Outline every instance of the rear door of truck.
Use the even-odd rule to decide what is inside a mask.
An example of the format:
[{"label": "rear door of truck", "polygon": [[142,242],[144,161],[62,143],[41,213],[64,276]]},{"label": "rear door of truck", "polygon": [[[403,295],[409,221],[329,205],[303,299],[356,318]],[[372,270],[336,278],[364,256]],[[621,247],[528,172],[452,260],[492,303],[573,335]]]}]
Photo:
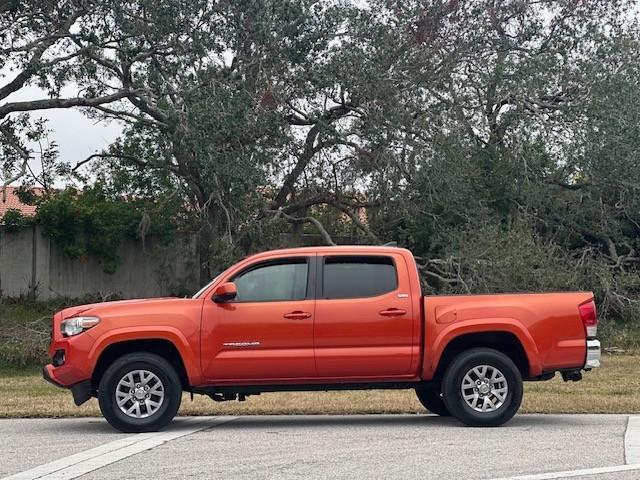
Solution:
[{"label": "rear door of truck", "polygon": [[332,378],[350,378],[354,379],[372,377],[379,379],[410,376],[415,373],[412,361],[417,354],[415,332],[416,322],[420,323],[420,311],[413,308],[407,264],[401,254],[392,252],[376,253],[364,253],[342,252],[338,250],[334,253],[318,256],[318,286],[314,332],[316,366],[319,377]]}]

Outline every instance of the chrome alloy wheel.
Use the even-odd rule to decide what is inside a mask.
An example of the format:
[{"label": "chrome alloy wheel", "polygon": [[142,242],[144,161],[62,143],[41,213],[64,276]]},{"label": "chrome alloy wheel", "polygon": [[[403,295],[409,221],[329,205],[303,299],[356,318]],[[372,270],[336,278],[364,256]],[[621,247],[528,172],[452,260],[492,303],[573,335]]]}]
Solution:
[{"label": "chrome alloy wheel", "polygon": [[501,371],[494,367],[489,365],[479,365],[469,370],[463,378],[461,389],[464,400],[474,411],[485,413],[496,411],[504,404],[508,393],[508,386],[506,378]]},{"label": "chrome alloy wheel", "polygon": [[163,403],[165,394],[163,385],[160,379],[153,373],[147,370],[134,370],[124,375],[117,384],[115,394],[117,404],[121,411],[126,415],[133,418],[146,418],[156,413]]}]

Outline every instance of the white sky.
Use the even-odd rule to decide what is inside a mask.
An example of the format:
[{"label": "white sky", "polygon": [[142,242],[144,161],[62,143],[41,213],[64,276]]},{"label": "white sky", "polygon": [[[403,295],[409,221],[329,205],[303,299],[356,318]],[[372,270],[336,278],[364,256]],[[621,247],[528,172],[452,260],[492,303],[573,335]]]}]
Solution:
[{"label": "white sky", "polygon": [[[122,132],[122,125],[116,122],[97,122],[86,117],[80,109],[72,108],[65,109],[54,109],[31,112],[31,118],[43,118],[49,120],[48,127],[51,132],[48,139],[57,143],[61,159],[73,165],[94,153],[99,152],[110,145]],[[27,86],[7,97],[3,102],[23,101],[48,98],[47,93],[35,86]],[[11,78],[13,74],[0,71],[0,85],[4,84]],[[63,96],[74,96],[74,87],[63,88]],[[39,172],[39,161],[35,158],[32,162],[32,168]]]}]

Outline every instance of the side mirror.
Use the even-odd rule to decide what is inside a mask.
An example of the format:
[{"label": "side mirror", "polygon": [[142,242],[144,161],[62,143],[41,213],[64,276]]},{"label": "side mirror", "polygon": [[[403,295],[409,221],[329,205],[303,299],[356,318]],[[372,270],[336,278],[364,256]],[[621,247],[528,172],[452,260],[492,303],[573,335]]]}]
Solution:
[{"label": "side mirror", "polygon": [[226,282],[216,287],[213,293],[212,300],[217,303],[222,303],[227,302],[235,298],[237,294],[237,290],[236,285],[232,282]]}]

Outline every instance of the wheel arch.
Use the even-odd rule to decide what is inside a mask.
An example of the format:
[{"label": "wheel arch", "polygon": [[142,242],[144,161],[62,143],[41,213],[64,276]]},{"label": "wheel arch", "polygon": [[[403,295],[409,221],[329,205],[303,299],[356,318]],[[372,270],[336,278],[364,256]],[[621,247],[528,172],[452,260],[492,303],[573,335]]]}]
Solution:
[{"label": "wheel arch", "polygon": [[442,379],[446,369],[456,356],[467,350],[478,347],[491,348],[505,354],[515,363],[523,378],[528,378],[537,374],[538,369],[535,361],[528,352],[525,344],[517,334],[512,331],[499,329],[459,334],[448,339],[447,343],[442,345],[434,362],[433,379]]},{"label": "wheel arch", "polygon": [[175,369],[180,379],[183,389],[188,389],[191,383],[183,358],[179,350],[173,342],[165,338],[143,338],[145,339],[123,340],[110,343],[103,348],[97,358],[91,379],[92,390],[96,391],[102,377],[109,366],[117,359],[127,354],[139,352],[143,352],[156,354],[168,361]]}]

